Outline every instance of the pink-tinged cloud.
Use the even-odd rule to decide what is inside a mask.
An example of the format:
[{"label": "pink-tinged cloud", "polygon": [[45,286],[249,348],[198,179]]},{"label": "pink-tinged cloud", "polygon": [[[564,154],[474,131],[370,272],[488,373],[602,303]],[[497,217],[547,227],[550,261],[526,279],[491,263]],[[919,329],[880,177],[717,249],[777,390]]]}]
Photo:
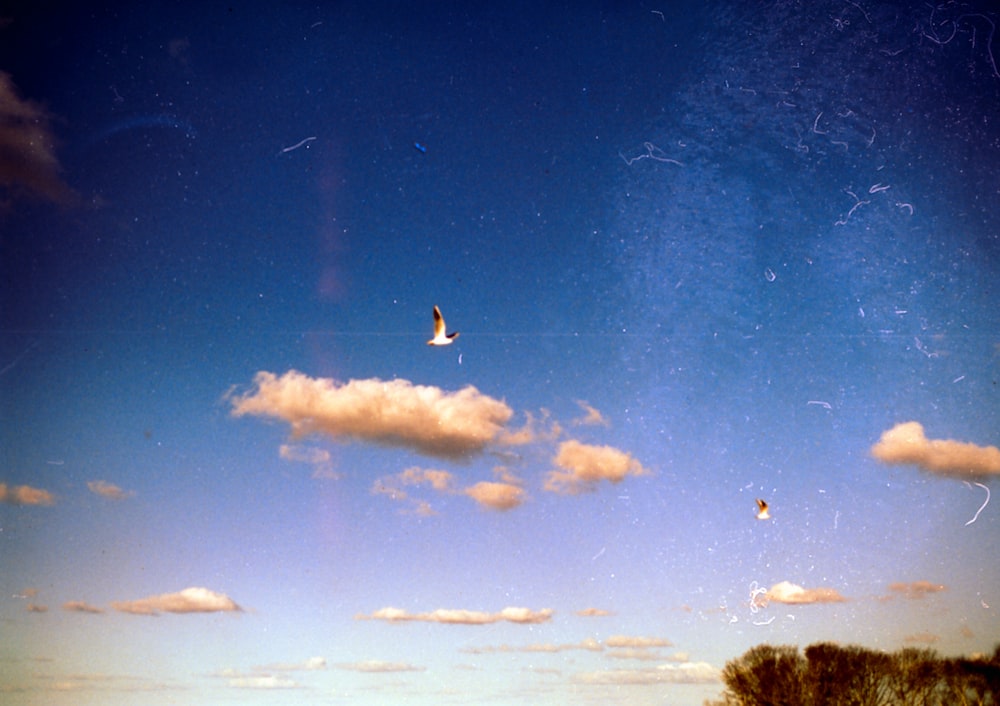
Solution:
[{"label": "pink-tinged cloud", "polygon": [[462,491],[482,506],[496,511],[508,511],[521,505],[525,500],[526,495],[524,490],[519,486],[509,483],[481,481]]},{"label": "pink-tinged cloud", "polygon": [[421,672],[426,670],[426,667],[412,665],[408,663],[394,662],[386,662],[375,660],[336,665],[339,669],[365,673],[387,673],[410,672]]},{"label": "pink-tinged cloud", "polygon": [[105,611],[101,608],[82,601],[68,601],[62,605],[62,610],[69,612],[74,612],[94,614],[103,614]]},{"label": "pink-tinged cloud", "polygon": [[614,686],[629,685],[686,684],[704,684],[720,682],[721,676],[719,670],[705,662],[687,662],[678,664],[668,663],[645,669],[620,669],[578,673],[573,680],[581,684]]},{"label": "pink-tinged cloud", "polygon": [[122,500],[132,496],[134,492],[127,492],[118,486],[107,482],[103,480],[95,480],[87,483],[88,489],[92,492],[105,498],[113,500]]},{"label": "pink-tinged cloud", "polygon": [[947,439],[927,439],[922,425],[915,421],[898,424],[882,434],[879,441],[870,449],[874,458],[888,464],[911,464],[935,474],[962,479],[971,479],[1000,474],[1000,449],[995,446],[983,446]]},{"label": "pink-tinged cloud", "polygon": [[0,72],[0,186],[11,193],[27,193],[55,202],[68,202],[72,197],[72,192],[61,179],[61,168],[55,153],[55,140],[50,126],[51,118],[41,106],[29,100],[21,98],[9,73]]},{"label": "pink-tinged cloud", "polygon": [[764,603],[772,601],[785,604],[803,604],[843,602],[847,600],[834,588],[815,588],[807,589],[787,581],[782,581],[769,589],[764,597]]},{"label": "pink-tinged cloud", "polygon": [[554,611],[549,608],[535,611],[520,607],[508,607],[498,612],[492,613],[460,609],[440,609],[423,613],[411,613],[399,608],[387,607],[378,610],[369,615],[358,615],[355,619],[366,620],[382,620],[390,622],[409,622],[413,621],[451,624],[480,625],[501,622],[509,622],[519,624],[535,624],[549,622]]},{"label": "pink-tinged cloud", "polygon": [[28,603],[26,607],[26,611],[33,613],[46,613],[48,610],[48,606],[44,605],[32,603]]},{"label": "pink-tinged cloud", "polygon": [[140,615],[157,615],[161,612],[182,613],[241,612],[242,608],[226,595],[214,592],[206,588],[193,587],[174,593],[157,595],[137,600],[113,602],[112,606],[116,611]]},{"label": "pink-tinged cloud", "polygon": [[339,479],[340,475],[333,468],[330,452],[324,449],[304,446],[283,444],[279,448],[279,454],[282,459],[309,464],[314,467],[312,478]]},{"label": "pink-tinged cloud", "polygon": [[592,425],[608,427],[610,424],[606,418],[596,409],[583,400],[577,400],[576,402],[585,412],[584,416],[573,421],[573,425]]},{"label": "pink-tinged cloud", "polygon": [[448,471],[429,469],[422,469],[418,467],[411,467],[396,476],[402,485],[430,485],[435,491],[442,492],[448,492],[452,491],[453,475]]},{"label": "pink-tinged cloud", "polygon": [[48,491],[24,485],[16,486],[9,486],[5,483],[0,483],[0,503],[21,506],[50,506],[54,504],[54,496]]},{"label": "pink-tinged cloud", "polygon": [[582,617],[601,617],[613,615],[612,611],[591,607],[576,611],[575,614]]},{"label": "pink-tinged cloud", "polygon": [[925,580],[920,580],[912,582],[896,582],[889,584],[888,588],[891,593],[912,600],[920,600],[931,594],[941,592],[947,590],[945,585],[941,584],[934,584]]},{"label": "pink-tinged cloud", "polygon": [[627,477],[645,475],[648,471],[632,455],[609,446],[599,446],[584,444],[575,440],[568,440],[560,444],[558,452],[553,462],[559,468],[548,473],[546,477],[545,490],[565,494],[575,494],[593,490],[598,482],[606,480],[617,484]]},{"label": "pink-tinged cloud", "polygon": [[612,648],[649,648],[668,647],[674,644],[666,638],[634,636],[614,635],[605,640],[605,646]]},{"label": "pink-tinged cloud", "polygon": [[312,434],[325,434],[337,439],[363,441],[408,448],[424,454],[446,458],[458,458],[480,452],[500,435],[513,413],[505,403],[481,393],[474,387],[468,386],[455,392],[448,392],[436,387],[417,385],[402,379],[384,381],[379,379],[352,380],[346,383],[324,378],[313,378],[294,370],[279,377],[263,370],[255,376],[253,390],[231,400],[233,416],[251,415],[277,418],[289,423],[294,437],[299,438]]}]

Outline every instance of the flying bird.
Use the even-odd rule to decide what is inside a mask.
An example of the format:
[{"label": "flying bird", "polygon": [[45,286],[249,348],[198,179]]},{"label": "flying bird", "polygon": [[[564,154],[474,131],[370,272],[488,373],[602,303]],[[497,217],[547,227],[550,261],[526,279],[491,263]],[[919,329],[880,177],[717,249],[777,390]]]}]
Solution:
[{"label": "flying bird", "polygon": [[459,334],[458,332],[446,333],[446,326],[445,321],[437,305],[435,305],[433,310],[434,318],[434,338],[426,342],[429,345],[441,346],[451,344]]},{"label": "flying bird", "polygon": [[759,510],[756,516],[757,520],[766,520],[771,518],[771,517],[768,511],[769,506],[767,502],[762,499],[757,498],[756,501]]}]

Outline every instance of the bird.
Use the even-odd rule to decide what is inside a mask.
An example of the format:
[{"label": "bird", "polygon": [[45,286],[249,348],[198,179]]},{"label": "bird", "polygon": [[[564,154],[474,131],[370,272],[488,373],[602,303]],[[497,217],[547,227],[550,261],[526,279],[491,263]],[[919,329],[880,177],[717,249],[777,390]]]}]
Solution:
[{"label": "bird", "polygon": [[769,506],[767,502],[762,499],[757,498],[756,501],[759,510],[756,516],[757,520],[765,520],[770,519],[770,515],[768,511]]},{"label": "bird", "polygon": [[434,337],[430,340],[426,342],[429,345],[437,346],[450,345],[459,334],[458,332],[446,333],[446,326],[445,321],[437,305],[435,305],[433,310],[434,320]]}]

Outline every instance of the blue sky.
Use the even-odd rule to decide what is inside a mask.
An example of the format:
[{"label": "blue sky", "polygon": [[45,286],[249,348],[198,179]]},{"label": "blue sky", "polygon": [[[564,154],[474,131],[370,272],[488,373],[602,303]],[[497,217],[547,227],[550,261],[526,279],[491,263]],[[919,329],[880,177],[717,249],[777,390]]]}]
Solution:
[{"label": "blue sky", "polygon": [[[0,95],[0,416],[0,694],[12,704],[221,703],[698,703],[719,693],[721,667],[756,643],[851,642],[888,650],[926,645],[952,655],[991,651],[1000,631],[995,490],[1000,461],[997,157],[995,13],[971,4],[939,14],[887,4],[823,3],[805,10],[779,1],[758,6],[522,5],[473,10],[455,5],[275,6],[21,11],[3,14]],[[449,347],[428,346],[436,304],[458,336]],[[756,498],[769,502],[771,519],[757,520]]]}]

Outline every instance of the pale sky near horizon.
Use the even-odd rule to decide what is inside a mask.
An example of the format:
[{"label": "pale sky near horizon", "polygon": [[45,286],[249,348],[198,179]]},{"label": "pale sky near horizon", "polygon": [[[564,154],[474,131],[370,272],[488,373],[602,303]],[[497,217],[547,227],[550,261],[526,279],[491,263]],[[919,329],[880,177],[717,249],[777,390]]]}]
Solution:
[{"label": "pale sky near horizon", "polygon": [[[884,650],[928,646],[950,656],[990,652],[1000,638],[1000,509],[990,494],[1000,473],[1000,263],[996,44],[984,39],[999,17],[973,3],[938,15],[894,3],[767,3],[746,11],[725,3],[671,7],[523,4],[477,10],[450,4],[204,7],[10,12],[0,22],[0,639],[0,700],[7,704],[281,704],[608,703],[697,705],[721,692],[720,669],[755,644],[853,643]],[[449,346],[429,346],[436,304],[457,336]],[[756,519],[758,497],[768,502],[770,519]]]}]

